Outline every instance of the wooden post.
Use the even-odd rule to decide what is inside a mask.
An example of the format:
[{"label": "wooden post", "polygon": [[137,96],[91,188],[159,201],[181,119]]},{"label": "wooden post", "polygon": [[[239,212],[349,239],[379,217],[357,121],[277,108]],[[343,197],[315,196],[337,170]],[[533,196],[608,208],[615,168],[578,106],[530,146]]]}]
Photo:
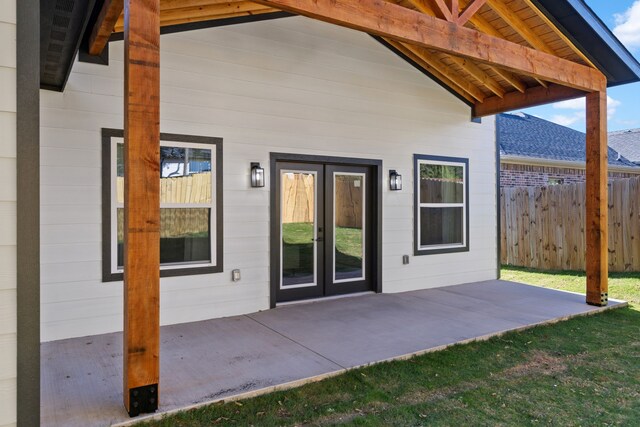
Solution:
[{"label": "wooden post", "polygon": [[154,412],[158,406],[159,358],[159,267],[160,213],[159,190],[160,183],[159,160],[159,75],[160,9],[159,0],[125,0],[125,44],[124,133],[125,137],[124,154],[125,177],[124,202],[124,381],[124,404],[130,416],[136,416],[141,413]]},{"label": "wooden post", "polygon": [[599,306],[605,306],[608,302],[608,200],[607,193],[608,175],[607,171],[608,163],[607,124],[607,94],[605,90],[587,94],[586,101],[587,133],[586,142],[586,260],[587,284],[587,304]]}]

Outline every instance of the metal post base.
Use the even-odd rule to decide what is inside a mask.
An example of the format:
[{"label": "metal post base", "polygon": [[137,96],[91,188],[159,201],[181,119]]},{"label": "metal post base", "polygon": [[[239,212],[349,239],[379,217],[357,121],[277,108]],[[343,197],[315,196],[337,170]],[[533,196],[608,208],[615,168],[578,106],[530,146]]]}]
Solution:
[{"label": "metal post base", "polygon": [[129,390],[129,410],[128,412],[130,417],[135,417],[143,413],[154,413],[158,408],[158,384],[152,384],[135,388]]}]

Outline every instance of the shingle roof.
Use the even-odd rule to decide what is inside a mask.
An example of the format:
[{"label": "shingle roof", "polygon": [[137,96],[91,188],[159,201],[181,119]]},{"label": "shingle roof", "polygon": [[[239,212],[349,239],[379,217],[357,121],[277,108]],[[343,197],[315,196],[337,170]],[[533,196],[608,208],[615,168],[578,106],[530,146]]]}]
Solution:
[{"label": "shingle roof", "polygon": [[[522,157],[529,157],[533,159],[543,159],[582,162],[586,162],[586,134],[524,113],[509,113],[496,116],[496,132],[501,156],[508,155]],[[622,156],[615,150],[609,147],[609,165],[632,167],[637,166]]]},{"label": "shingle roof", "polygon": [[609,145],[620,153],[630,161],[640,165],[640,129],[632,129],[628,130],[613,132],[609,133]]}]

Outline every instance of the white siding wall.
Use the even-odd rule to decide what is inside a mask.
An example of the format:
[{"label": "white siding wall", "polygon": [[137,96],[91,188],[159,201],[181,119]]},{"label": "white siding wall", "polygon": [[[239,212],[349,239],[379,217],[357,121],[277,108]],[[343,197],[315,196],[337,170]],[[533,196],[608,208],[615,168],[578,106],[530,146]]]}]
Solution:
[{"label": "white siding wall", "polygon": [[0,426],[13,426],[16,422],[16,248],[16,0],[0,0]]},{"label": "white siding wall", "polygon": [[[268,168],[270,151],[383,159],[385,172],[395,168],[405,177],[405,190],[391,193],[384,187],[384,292],[395,292],[496,278],[495,161],[493,120],[485,120],[482,125],[471,123],[469,108],[367,35],[300,17],[163,36],[161,50],[161,131],[220,137],[224,138],[224,274],[161,279],[161,323],[166,324],[221,317],[269,308],[269,189],[249,189],[249,162],[258,161]],[[120,330],[122,326],[122,283],[101,283],[101,211],[100,128],[122,128],[123,44],[111,43],[110,67],[76,63],[64,94],[42,91],[42,337],[44,341]],[[471,253],[413,257],[409,266],[402,266],[402,254],[412,254],[412,155],[417,153],[471,158]],[[243,281],[231,283],[230,270],[240,267]]]}]

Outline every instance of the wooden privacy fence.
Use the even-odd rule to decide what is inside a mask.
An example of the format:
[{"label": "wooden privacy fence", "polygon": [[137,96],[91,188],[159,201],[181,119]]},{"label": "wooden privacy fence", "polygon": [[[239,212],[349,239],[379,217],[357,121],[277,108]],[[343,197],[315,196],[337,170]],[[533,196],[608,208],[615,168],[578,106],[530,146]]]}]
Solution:
[{"label": "wooden privacy fence", "polygon": [[[203,172],[185,176],[162,178],[160,184],[160,200],[162,204],[173,204],[186,205],[179,208],[162,207],[161,212],[161,238],[171,238],[192,235],[205,234],[209,232],[210,216],[210,208],[201,206],[210,204],[212,197],[212,181],[211,172]],[[116,184],[116,191],[118,204],[124,203],[124,177],[117,177]],[[124,210],[119,208],[117,212],[119,225],[124,223]],[[123,229],[118,227],[118,241],[124,240]],[[196,205],[190,208],[189,204]]]},{"label": "wooden privacy fence", "polygon": [[[315,181],[315,175],[297,173],[288,173],[282,175],[282,223],[314,222]],[[359,176],[344,175],[335,181],[336,200],[340,201],[336,205],[335,219],[337,227],[362,228],[362,213],[363,205],[362,201],[363,191],[362,180]]]},{"label": "wooden privacy fence", "polygon": [[[554,270],[585,270],[585,194],[586,188],[584,183],[543,187],[518,187],[501,189],[501,262],[509,265]],[[640,271],[640,178],[633,178],[611,181],[608,186],[609,252],[608,262],[610,271],[622,272],[627,271]]]}]

